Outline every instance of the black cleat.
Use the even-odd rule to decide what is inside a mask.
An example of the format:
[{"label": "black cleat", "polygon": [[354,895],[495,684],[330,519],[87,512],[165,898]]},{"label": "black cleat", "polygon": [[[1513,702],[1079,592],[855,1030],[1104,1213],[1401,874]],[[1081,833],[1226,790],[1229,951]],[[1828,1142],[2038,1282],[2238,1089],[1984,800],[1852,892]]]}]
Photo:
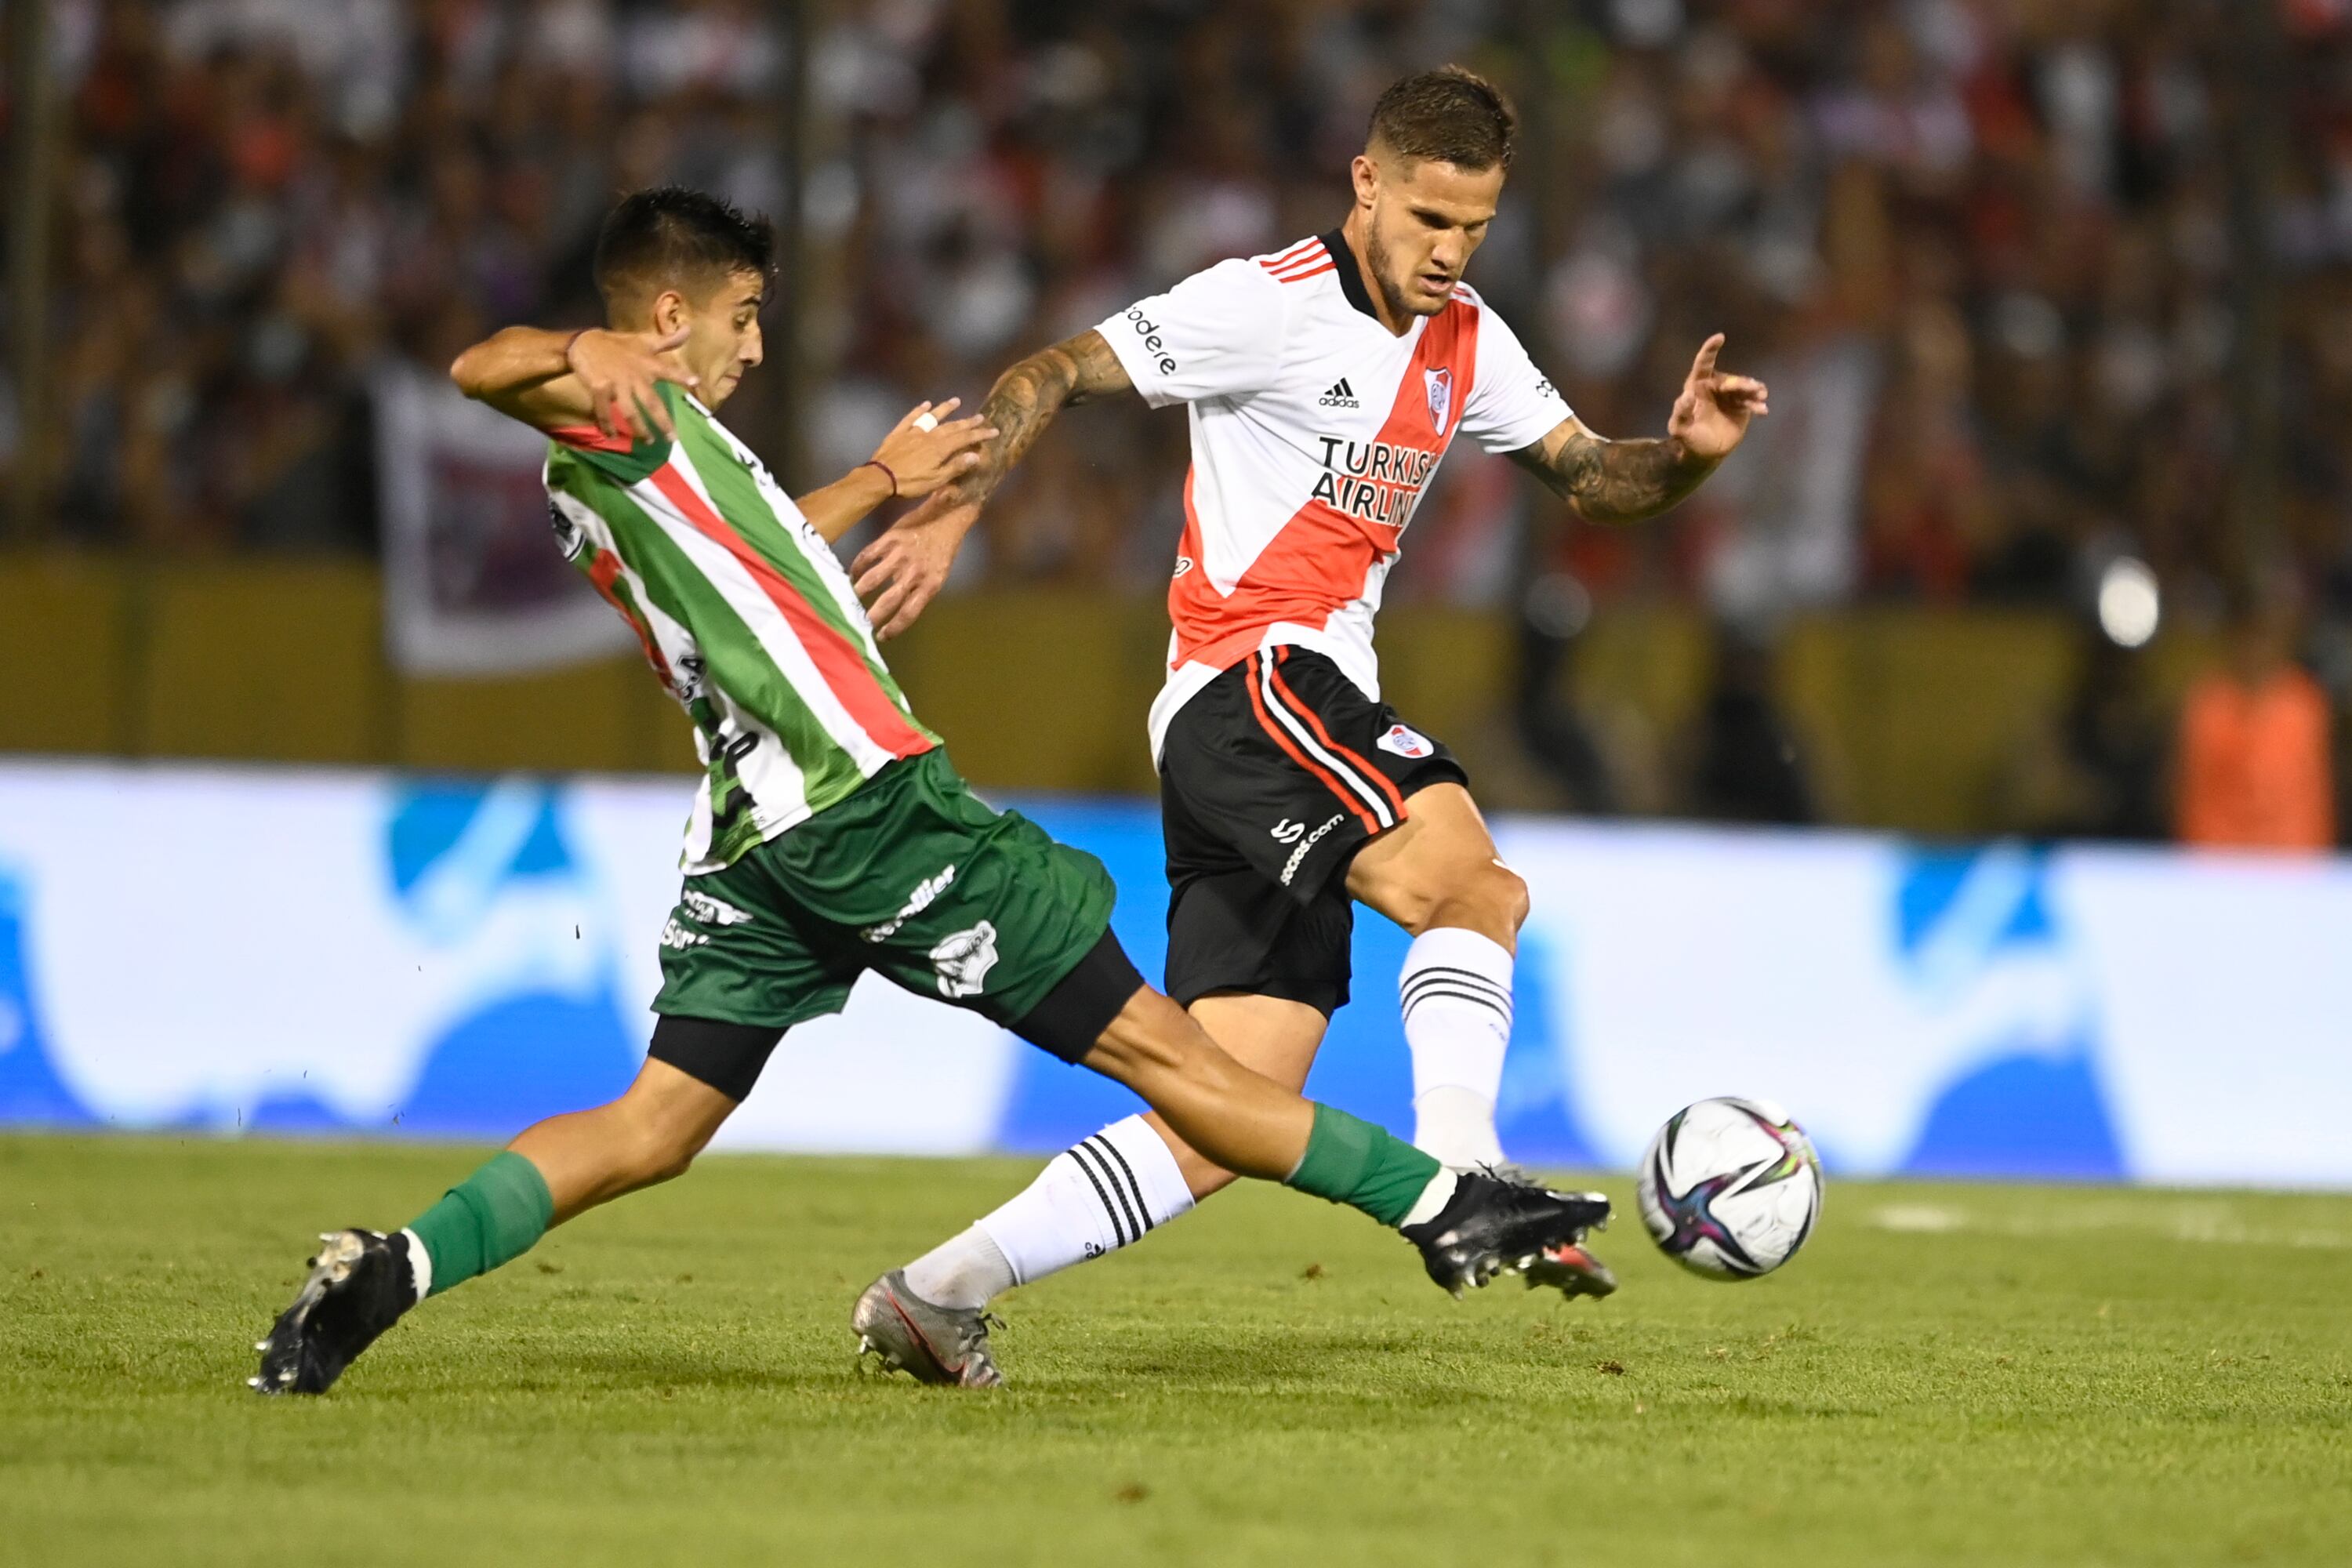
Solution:
[{"label": "black cleat", "polygon": [[334,1384],[352,1362],[414,1304],[414,1282],[407,1258],[408,1237],[354,1229],[321,1234],[319,1254],[309,1261],[310,1272],[295,1299],[256,1347],[262,1354],[259,1374],[247,1381],[260,1394],[321,1394]]},{"label": "black cleat", "polygon": [[1420,1251],[1432,1279],[1458,1297],[1467,1289],[1483,1287],[1498,1273],[1529,1270],[1548,1250],[1580,1244],[1588,1229],[1605,1226],[1612,1211],[1604,1194],[1554,1192],[1529,1181],[1482,1171],[1460,1173],[1454,1194],[1436,1217],[1401,1231]]}]

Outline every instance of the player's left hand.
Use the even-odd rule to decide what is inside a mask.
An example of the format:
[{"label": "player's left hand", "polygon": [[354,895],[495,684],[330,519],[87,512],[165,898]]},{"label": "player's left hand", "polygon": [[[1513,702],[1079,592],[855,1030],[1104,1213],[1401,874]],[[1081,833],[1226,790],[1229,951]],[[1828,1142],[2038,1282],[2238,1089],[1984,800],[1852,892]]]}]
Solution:
[{"label": "player's left hand", "polygon": [[959,489],[950,489],[936,492],[864,548],[852,563],[856,592],[866,604],[878,640],[889,640],[912,625],[946,582],[963,536],[979,519],[980,504],[964,499]]},{"label": "player's left hand", "polygon": [[982,458],[977,448],[999,434],[979,416],[947,423],[944,417],[960,406],[960,398],[950,398],[940,404],[921,403],[908,412],[884,439],[873,456],[894,477],[897,496],[906,500],[924,497],[981,465]]},{"label": "player's left hand", "polygon": [[1751,416],[1768,413],[1768,388],[1759,380],[1717,372],[1717,359],[1727,339],[1718,332],[1703,342],[1670,416],[1668,435],[1681,441],[1692,457],[1717,462],[1740,444]]}]

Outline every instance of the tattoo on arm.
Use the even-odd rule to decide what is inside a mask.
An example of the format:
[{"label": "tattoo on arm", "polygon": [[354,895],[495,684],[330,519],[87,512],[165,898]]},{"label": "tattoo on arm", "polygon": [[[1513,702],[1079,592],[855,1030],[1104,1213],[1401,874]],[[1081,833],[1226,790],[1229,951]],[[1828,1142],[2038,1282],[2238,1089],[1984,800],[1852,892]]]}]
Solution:
[{"label": "tattoo on arm", "polygon": [[1019,362],[1000,376],[980,413],[1000,434],[982,450],[982,463],[959,484],[963,500],[977,502],[987,498],[1063,407],[1133,386],[1129,375],[1099,332],[1091,329]]},{"label": "tattoo on arm", "polygon": [[1549,439],[1511,454],[1513,459],[1572,504],[1590,521],[1615,523],[1641,521],[1668,510],[1694,490],[1717,464],[1692,456],[1678,438],[1608,441],[1580,427],[1572,427],[1557,447],[1548,452]]}]

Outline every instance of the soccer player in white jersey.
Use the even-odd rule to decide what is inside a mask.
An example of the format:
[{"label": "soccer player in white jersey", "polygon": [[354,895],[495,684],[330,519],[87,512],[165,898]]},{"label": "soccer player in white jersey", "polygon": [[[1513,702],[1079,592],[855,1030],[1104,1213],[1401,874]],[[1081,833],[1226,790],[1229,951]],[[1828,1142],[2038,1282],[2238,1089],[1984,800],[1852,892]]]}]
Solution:
[{"label": "soccer player in white jersey", "polygon": [[[853,567],[884,637],[904,628],[929,599],[991,490],[1065,405],[1132,389],[1154,406],[1186,404],[1193,454],[1172,584],[1167,685],[1150,712],[1171,888],[1167,989],[1234,1056],[1285,1085],[1302,1085],[1333,1011],[1348,1000],[1352,901],[1366,902],[1412,933],[1399,994],[1413,1067],[1417,1143],[1456,1169],[1502,1163],[1493,1115],[1512,1022],[1515,937],[1529,908],[1526,884],[1502,862],[1450,751],[1381,702],[1370,634],[1382,587],[1430,475],[1457,436],[1508,455],[1591,521],[1625,522],[1662,513],[1703,482],[1767,406],[1761,383],[1716,371],[1720,335],[1702,344],[1661,439],[1607,441],[1581,425],[1504,322],[1462,279],[1496,212],[1511,154],[1516,117],[1496,88],[1449,67],[1399,80],[1380,98],[1352,173],[1354,205],[1340,228],[1262,257],[1222,262],[1014,366],[998,381],[982,416],[1000,432],[957,497],[882,536]],[[908,1269],[918,1287],[961,1306],[1138,1238],[1231,1180],[1151,1117],[1118,1122],[1057,1158],[1033,1187]],[[1529,1273],[1572,1292],[1605,1292],[1614,1282],[1588,1252],[1567,1247]]]}]

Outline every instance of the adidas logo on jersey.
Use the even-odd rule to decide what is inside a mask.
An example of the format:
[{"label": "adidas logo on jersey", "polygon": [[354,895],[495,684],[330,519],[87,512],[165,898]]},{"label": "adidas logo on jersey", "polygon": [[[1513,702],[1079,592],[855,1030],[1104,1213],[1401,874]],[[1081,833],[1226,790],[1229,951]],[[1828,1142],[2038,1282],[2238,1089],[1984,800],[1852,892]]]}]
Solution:
[{"label": "adidas logo on jersey", "polygon": [[1347,379],[1343,377],[1318,399],[1318,406],[1339,408],[1359,409],[1361,405],[1352,390]]}]

